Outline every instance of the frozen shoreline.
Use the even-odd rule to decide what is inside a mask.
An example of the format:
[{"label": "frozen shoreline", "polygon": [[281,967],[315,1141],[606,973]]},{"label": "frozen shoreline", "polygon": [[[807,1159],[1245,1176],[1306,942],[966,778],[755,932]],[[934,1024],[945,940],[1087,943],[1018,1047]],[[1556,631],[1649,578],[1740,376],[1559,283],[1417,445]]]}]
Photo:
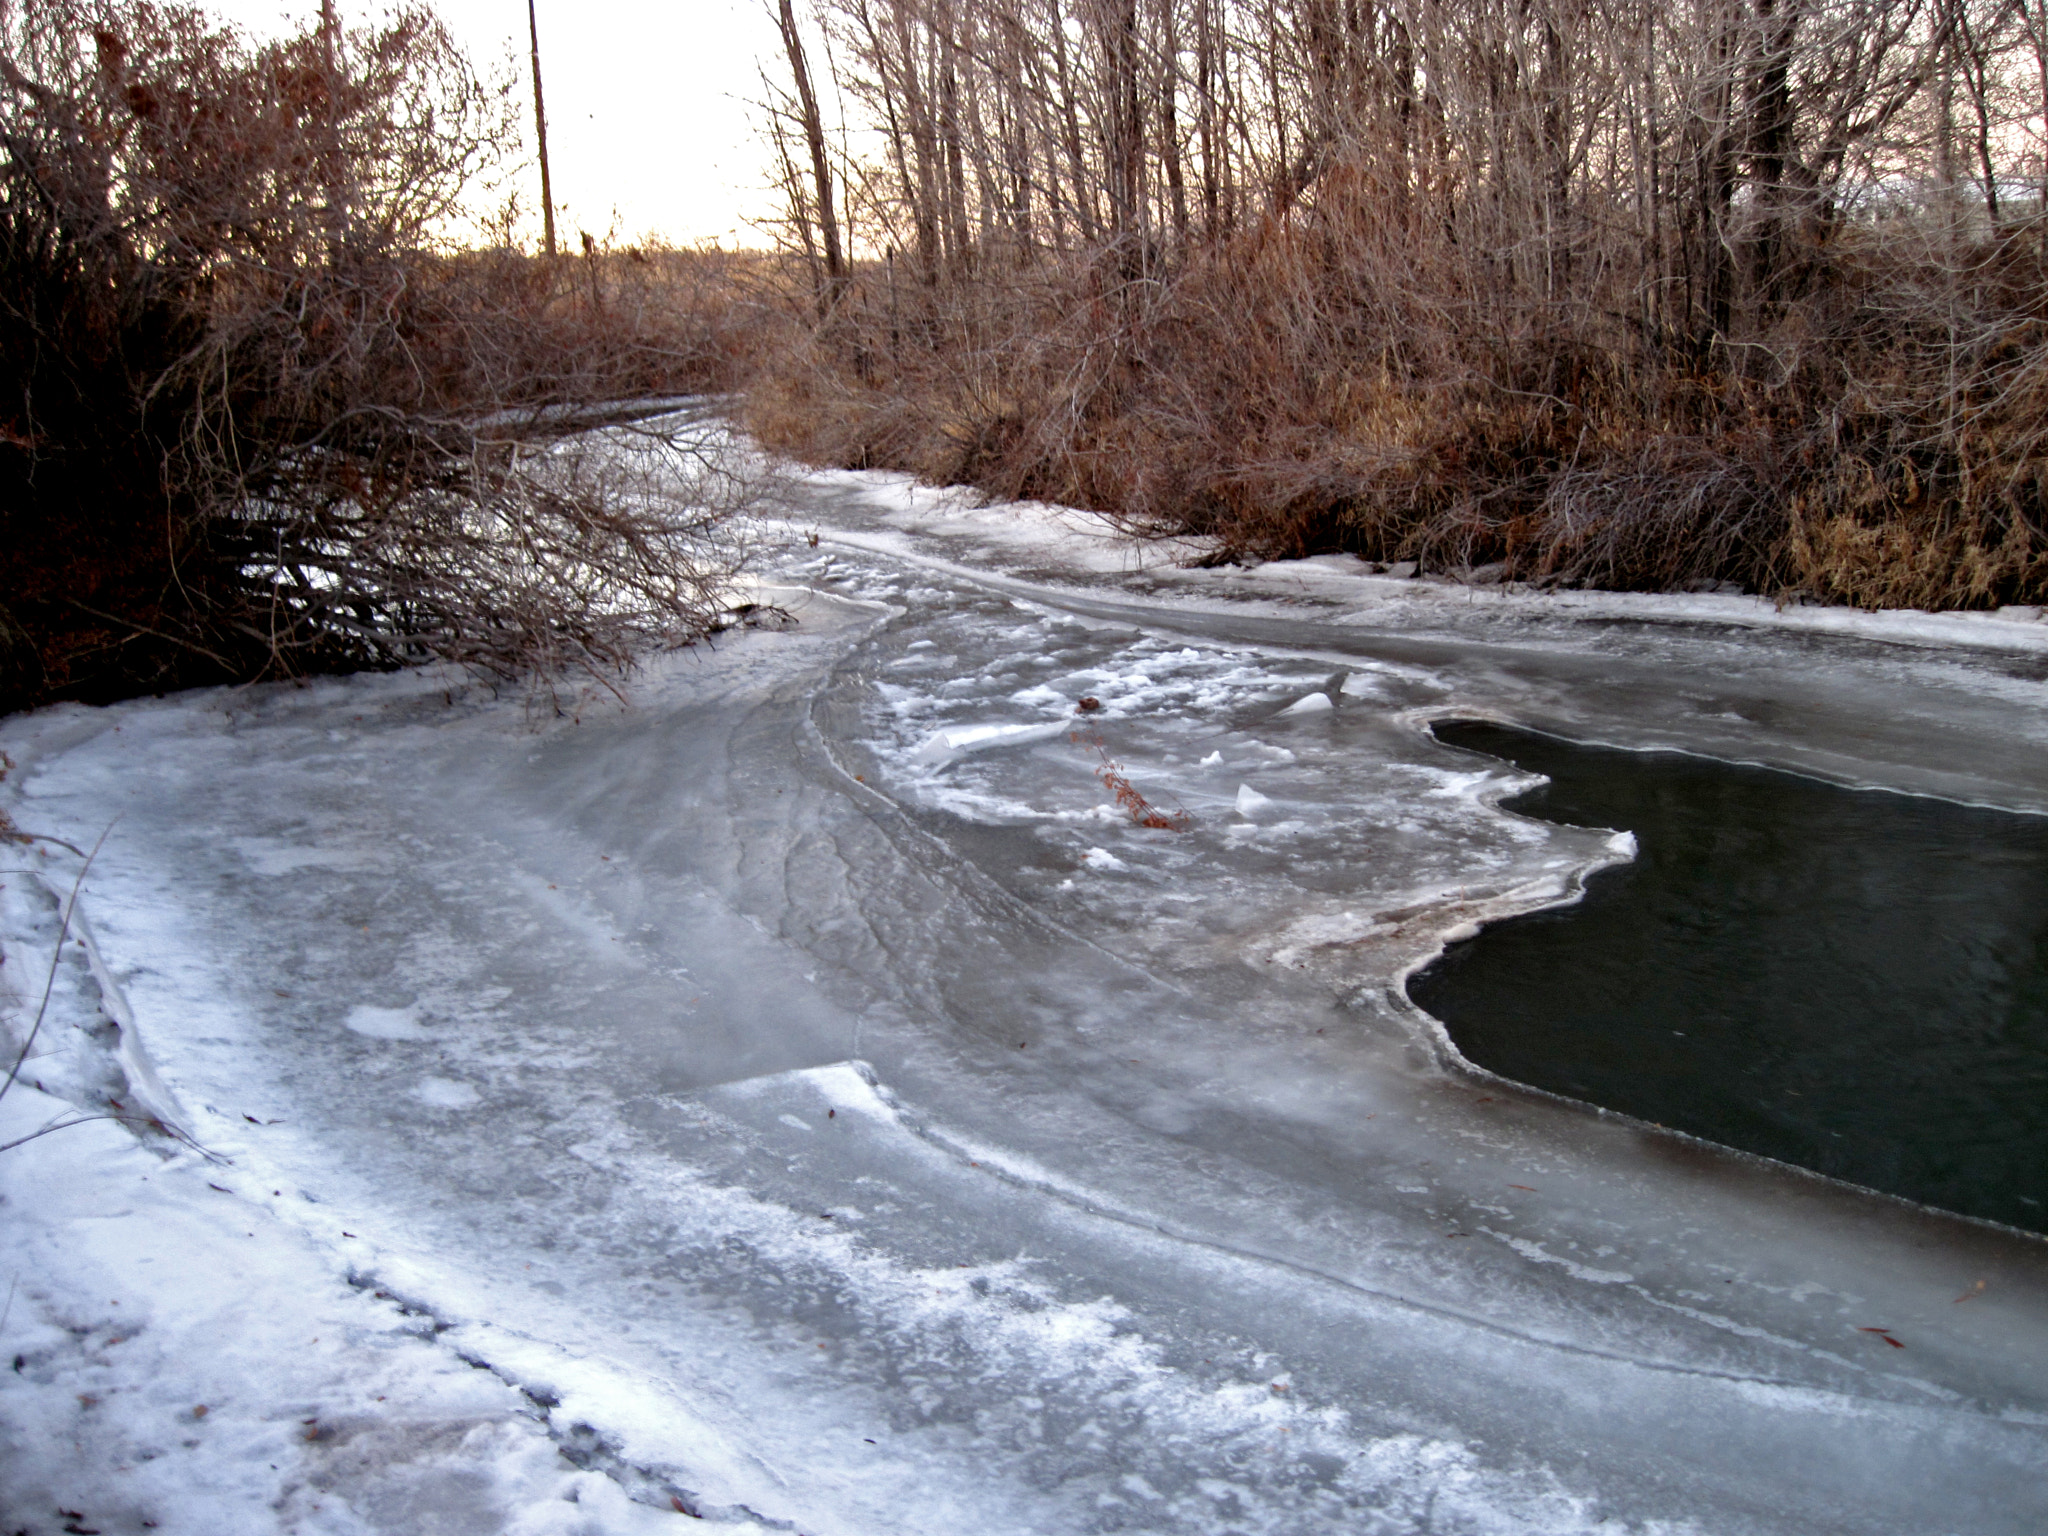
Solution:
[{"label": "frozen shoreline", "polygon": [[1178,603],[1199,604],[1207,587],[1211,603],[1310,598],[1341,605],[1395,603],[1421,616],[1456,606],[1497,612],[1534,608],[1550,616],[1738,626],[1922,646],[1949,646],[2048,653],[2048,609],[2028,606],[1946,613],[1907,609],[1874,611],[1826,604],[1787,604],[1750,594],[1613,592],[1591,589],[1533,589],[1518,583],[1470,585],[1451,576],[1397,577],[1379,573],[1353,555],[1329,555],[1220,567],[1208,565],[1210,546],[1192,538],[1143,539],[1120,533],[1105,516],[1039,503],[987,503],[971,489],[929,487],[894,471],[795,471],[796,482],[835,499],[858,498],[878,519],[877,529],[820,531],[834,542],[912,558],[923,540],[957,541],[980,550],[985,560],[962,571],[1058,571],[1073,579],[1146,575],[1174,583]]}]

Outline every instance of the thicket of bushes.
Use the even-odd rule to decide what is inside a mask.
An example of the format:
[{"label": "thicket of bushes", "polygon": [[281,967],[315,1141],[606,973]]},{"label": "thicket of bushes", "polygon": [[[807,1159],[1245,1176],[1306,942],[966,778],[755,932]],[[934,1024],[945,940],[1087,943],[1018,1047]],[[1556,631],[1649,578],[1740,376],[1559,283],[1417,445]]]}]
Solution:
[{"label": "thicket of bushes", "polygon": [[480,80],[427,10],[403,9],[360,31],[322,25],[267,45],[212,26],[197,10],[136,0],[35,0],[0,8],[0,709],[442,656],[495,670],[616,665],[642,644],[690,638],[714,618],[730,555],[712,535],[742,490],[728,467],[686,440],[644,431],[576,437],[603,401],[729,387],[752,342],[736,332],[727,257],[670,251],[613,253],[554,263],[457,233],[515,151],[515,95]]},{"label": "thicket of bushes", "polygon": [[[748,417],[762,439],[819,462],[907,468],[931,479],[1105,508],[1143,529],[1207,532],[1241,555],[1343,550],[1448,569],[1501,563],[1521,578],[1644,589],[1713,581],[1868,605],[1972,606],[2048,599],[2048,9],[2021,0],[1100,0],[822,0],[839,85],[875,154],[834,153],[808,87],[781,104],[790,247],[811,265],[821,321],[763,362]],[[837,248],[883,253],[848,266]]]}]

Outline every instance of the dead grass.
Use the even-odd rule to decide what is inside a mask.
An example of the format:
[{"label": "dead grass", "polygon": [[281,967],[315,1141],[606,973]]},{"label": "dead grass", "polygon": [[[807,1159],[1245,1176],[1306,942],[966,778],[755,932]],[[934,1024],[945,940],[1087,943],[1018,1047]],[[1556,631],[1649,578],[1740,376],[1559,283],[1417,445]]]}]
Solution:
[{"label": "dead grass", "polygon": [[892,350],[869,269],[858,269],[835,321],[764,353],[749,384],[745,419],[762,442],[814,463],[907,470],[923,479],[1104,510],[1138,533],[1206,535],[1222,559],[1264,559],[1338,550],[1448,573],[1504,562],[1512,578],[1550,585],[1656,590],[1727,581],[1754,592],[1868,606],[1983,607],[2048,598],[2048,399],[2040,256],[2008,257],[2008,293],[1979,297],[1967,353],[1898,317],[1929,277],[1877,246],[1841,251],[1834,279],[1777,321],[1747,369],[1702,369],[1685,357],[1642,353],[1611,328],[1478,337],[1458,325],[1454,273],[1440,301],[1390,315],[1347,261],[1326,262],[1306,240],[1247,241],[1192,262],[1127,315],[1095,302],[1093,268],[1053,269],[951,308],[944,292],[919,296],[936,314],[911,345],[899,321]]}]

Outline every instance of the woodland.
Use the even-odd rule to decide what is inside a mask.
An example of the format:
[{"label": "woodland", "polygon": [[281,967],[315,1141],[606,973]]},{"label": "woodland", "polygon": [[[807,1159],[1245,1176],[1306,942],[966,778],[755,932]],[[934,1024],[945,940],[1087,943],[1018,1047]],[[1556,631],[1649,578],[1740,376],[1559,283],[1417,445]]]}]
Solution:
[{"label": "woodland", "polygon": [[1476,582],[1753,592],[1784,601],[1942,609],[2042,603],[2048,584],[2048,0],[856,0],[774,1],[783,52],[764,66],[761,116],[781,202],[763,251],[627,248],[585,237],[578,253],[517,239],[538,89],[481,74],[424,6],[354,23],[329,8],[294,34],[264,42],[153,0],[17,0],[0,8],[0,709],[440,658],[498,675],[606,672],[715,628],[740,550],[732,515],[760,495],[741,456],[654,422],[656,402],[710,395],[773,453],[1099,510],[1136,535],[1196,535],[1224,562],[1338,551]]}]

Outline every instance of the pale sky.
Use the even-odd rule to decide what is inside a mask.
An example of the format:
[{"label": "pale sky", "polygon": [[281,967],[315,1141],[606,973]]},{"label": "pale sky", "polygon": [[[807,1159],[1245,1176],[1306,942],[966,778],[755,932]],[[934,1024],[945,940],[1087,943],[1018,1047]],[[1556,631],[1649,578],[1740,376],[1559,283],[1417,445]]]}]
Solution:
[{"label": "pale sky", "polygon": [[[761,96],[758,60],[773,57],[780,44],[765,0],[537,0],[554,199],[558,206],[558,240],[575,249],[579,229],[601,237],[614,230],[622,244],[657,235],[682,244],[715,239],[726,247],[764,243],[747,222],[770,213],[764,157],[753,132],[751,103]],[[483,74],[489,75],[510,48],[516,48],[531,137],[526,0],[436,0],[434,7]],[[281,16],[317,16],[318,0],[194,0],[206,13],[263,34],[279,30]],[[365,0],[338,0],[345,25],[370,19],[379,8]],[[522,200],[539,215],[538,171]]]}]

